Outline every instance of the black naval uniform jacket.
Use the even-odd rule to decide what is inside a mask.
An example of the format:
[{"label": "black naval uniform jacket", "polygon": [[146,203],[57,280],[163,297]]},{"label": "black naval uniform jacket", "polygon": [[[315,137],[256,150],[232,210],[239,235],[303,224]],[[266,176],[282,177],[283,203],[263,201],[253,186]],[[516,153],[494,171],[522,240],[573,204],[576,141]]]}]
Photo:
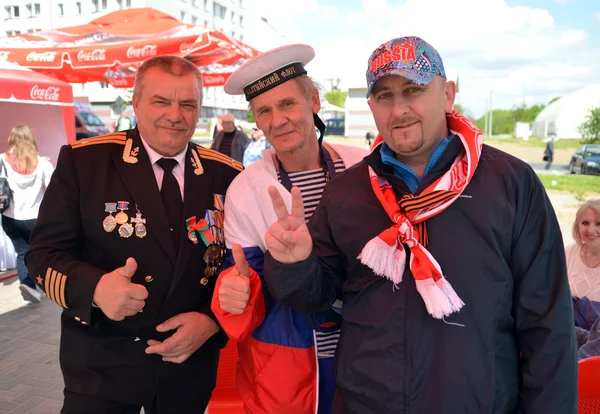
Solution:
[{"label": "black naval uniform jacket", "polygon": [[[206,210],[215,210],[214,194],[225,195],[230,183],[242,168],[240,164],[221,154],[190,143],[185,156],[185,180],[180,248],[176,253],[172,240],[166,214],[152,168],[138,131],[134,130],[83,140],[61,149],[56,168],[43,200],[25,259],[30,275],[49,298],[64,308],[61,319],[60,361],[67,390],[74,392],[132,404],[150,404],[156,396],[159,413],[199,413],[210,396],[215,384],[219,351],[226,339],[222,333],[216,334],[182,364],[164,363],[159,355],[148,355],[144,352],[149,339],[164,340],[175,332],[159,333],[155,329],[158,324],[180,313],[195,311],[204,313],[215,319],[210,307],[215,282],[213,277],[206,286],[200,283],[205,269],[204,254],[207,248],[199,237],[196,245],[187,236],[184,220],[190,217],[204,218]],[[92,302],[94,290],[102,275],[124,265],[128,257],[134,257],[139,266],[131,282],[145,286],[149,294],[142,312],[118,322],[110,320]],[[147,234],[143,239],[134,235],[126,238],[119,236],[119,225],[111,232],[104,231],[105,202],[129,201],[127,215],[135,219],[137,206],[146,222]]]},{"label": "black naval uniform jacket", "polygon": [[[562,236],[551,203],[533,170],[524,162],[484,144],[478,167],[471,181],[459,198],[443,212],[427,220],[428,249],[465,305],[460,311],[438,321],[428,314],[407,263],[402,281],[395,289],[391,281],[376,275],[357,258],[367,242],[391,226],[392,222],[375,196],[369,180],[368,165],[386,177],[400,198],[410,190],[381,161],[379,150],[329,183],[308,226],[313,240],[313,255],[301,263],[286,265],[276,262],[268,252],[265,256],[264,275],[270,294],[286,305],[307,312],[328,308],[338,298],[343,300],[341,335],[336,353],[336,373],[338,389],[333,412],[340,414],[575,414],[577,407],[577,365],[572,308]],[[440,159],[419,185],[417,194],[448,170],[462,146],[458,139],[453,139]]]}]

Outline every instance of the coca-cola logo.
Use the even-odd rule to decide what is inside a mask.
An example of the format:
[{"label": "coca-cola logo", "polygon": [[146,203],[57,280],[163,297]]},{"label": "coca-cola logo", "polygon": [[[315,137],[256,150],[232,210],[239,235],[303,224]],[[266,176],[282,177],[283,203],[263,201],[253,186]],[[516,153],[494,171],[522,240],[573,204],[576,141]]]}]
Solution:
[{"label": "coca-cola logo", "polygon": [[25,59],[29,62],[54,62],[55,58],[56,58],[57,52],[49,52],[51,51],[43,52],[39,53],[34,51],[29,53]]},{"label": "coca-cola logo", "polygon": [[77,55],[78,60],[80,61],[93,62],[98,61],[102,61],[106,60],[106,49],[93,49],[95,50],[88,51],[80,50]]},{"label": "coca-cola logo", "polygon": [[60,88],[51,86],[46,88],[41,88],[37,85],[34,85],[31,90],[30,94],[31,98],[35,100],[54,101],[58,101],[59,99]]},{"label": "coca-cola logo", "polygon": [[143,47],[137,48],[132,46],[128,48],[126,54],[127,58],[139,58],[152,57],[157,55],[157,45],[144,45]]},{"label": "coca-cola logo", "polygon": [[0,61],[7,61],[9,56],[11,52],[7,51],[0,51]]},{"label": "coca-cola logo", "polygon": [[203,80],[205,84],[224,84],[225,80],[224,76],[220,75],[203,75]]},{"label": "coca-cola logo", "polygon": [[180,53],[185,53],[191,50],[192,49],[192,45],[189,44],[184,42],[185,43],[181,43],[180,48]]}]

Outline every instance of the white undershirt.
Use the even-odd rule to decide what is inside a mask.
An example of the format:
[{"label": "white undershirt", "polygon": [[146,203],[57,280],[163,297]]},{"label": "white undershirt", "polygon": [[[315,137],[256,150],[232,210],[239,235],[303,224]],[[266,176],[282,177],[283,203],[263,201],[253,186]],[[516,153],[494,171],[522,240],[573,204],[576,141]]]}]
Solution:
[{"label": "white undershirt", "polygon": [[592,268],[586,266],[581,259],[581,246],[577,244],[566,247],[566,253],[568,276],[572,296],[577,297],[586,297],[593,301],[600,301],[600,267]]},{"label": "white undershirt", "polygon": [[180,188],[182,199],[183,201],[184,193],[185,160],[185,157],[187,146],[179,153],[172,157],[165,157],[153,150],[144,139],[140,134],[140,137],[147,153],[155,175],[159,190],[162,188],[164,170],[155,162],[162,158],[171,158],[176,160],[178,164],[173,168],[172,172],[178,183]]}]

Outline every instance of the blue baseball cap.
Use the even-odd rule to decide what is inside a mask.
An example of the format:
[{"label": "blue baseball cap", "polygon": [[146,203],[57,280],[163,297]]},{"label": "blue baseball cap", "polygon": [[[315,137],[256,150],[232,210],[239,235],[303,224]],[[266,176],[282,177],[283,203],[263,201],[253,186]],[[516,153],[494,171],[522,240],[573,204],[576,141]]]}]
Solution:
[{"label": "blue baseball cap", "polygon": [[381,78],[385,76],[392,75],[401,76],[416,84],[426,86],[433,80],[436,74],[446,78],[445,72],[442,60],[438,52],[428,43],[422,39],[414,36],[407,36],[394,39],[387,42],[378,47],[371,55],[368,61],[369,65],[366,74],[368,88],[367,97],[368,99],[375,83]]}]

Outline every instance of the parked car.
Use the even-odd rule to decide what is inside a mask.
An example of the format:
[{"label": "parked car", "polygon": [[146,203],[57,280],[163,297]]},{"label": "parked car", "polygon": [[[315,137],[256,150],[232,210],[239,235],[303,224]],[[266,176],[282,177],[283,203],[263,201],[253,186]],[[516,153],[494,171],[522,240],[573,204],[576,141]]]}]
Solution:
[{"label": "parked car", "polygon": [[325,120],[326,128],[325,135],[345,135],[345,118],[332,118]]},{"label": "parked car", "polygon": [[573,174],[577,173],[584,174],[600,174],[600,145],[588,144],[580,147],[573,155],[570,164],[570,172]]},{"label": "parked car", "polygon": [[76,102],[74,104],[75,119],[76,135],[76,139],[79,140],[86,138],[94,137],[100,135],[108,134],[110,131],[101,120],[93,111],[91,105],[86,103]]}]

